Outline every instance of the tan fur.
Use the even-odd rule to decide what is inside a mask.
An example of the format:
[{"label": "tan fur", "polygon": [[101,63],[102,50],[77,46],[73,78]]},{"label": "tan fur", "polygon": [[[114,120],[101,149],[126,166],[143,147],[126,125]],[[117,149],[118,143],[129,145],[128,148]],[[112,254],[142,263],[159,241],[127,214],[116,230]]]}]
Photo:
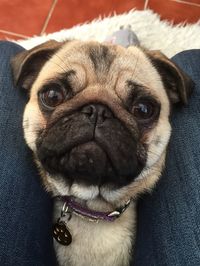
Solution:
[{"label": "tan fur", "polygon": [[[70,111],[79,107],[86,103],[95,101],[106,104],[121,121],[131,130],[135,130],[135,122],[132,116],[124,107],[123,102],[127,99],[130,88],[126,85],[126,80],[130,79],[139,84],[161,103],[161,109],[159,118],[155,126],[149,130],[141,142],[145,143],[149,145],[146,167],[138,177],[129,185],[117,190],[111,190],[105,186],[100,189],[94,186],[86,187],[75,184],[71,187],[69,187],[61,181],[57,181],[42,169],[42,167],[36,158],[37,163],[43,178],[43,182],[47,190],[52,192],[53,195],[73,195],[79,198],[87,201],[87,206],[95,210],[110,210],[123,204],[131,197],[134,199],[141,193],[152,188],[159,178],[164,164],[166,149],[169,140],[171,129],[169,122],[170,105],[169,100],[160,75],[156,69],[152,64],[146,53],[137,47],[124,48],[117,46],[107,45],[110,52],[109,68],[102,59],[102,60],[95,71],[94,66],[88,56],[88,50],[93,47],[97,52],[101,50],[101,45],[95,42],[90,42],[86,43],[77,41],[73,41],[63,45],[43,66],[31,88],[30,95],[30,99],[26,107],[24,115],[24,124],[25,138],[28,145],[35,153],[36,149],[35,143],[37,130],[46,128],[47,122],[39,108],[37,97],[38,92],[48,79],[54,79],[60,75],[72,69],[76,71],[76,74],[71,76],[71,83],[75,89],[76,96],[70,100],[56,108],[52,116],[52,121],[56,120],[62,110]],[[60,265],[71,266],[109,266],[113,265],[118,266],[128,266],[131,253],[131,248],[135,240],[136,220],[135,203],[132,202],[130,207],[123,213],[121,217],[114,222],[110,223],[103,221],[96,224],[75,216],[67,223],[73,238],[72,245],[65,247],[55,242],[55,247]],[[55,206],[55,219],[60,216],[61,203]],[[103,199],[99,201],[95,198],[99,193]],[[160,142],[156,145],[156,139],[160,136]]]},{"label": "tan fur", "polygon": [[[75,266],[87,266],[85,265],[95,266],[100,265],[105,266],[109,266],[113,265],[118,266],[128,266],[132,250],[132,243],[134,240],[133,232],[136,228],[135,221],[135,207],[133,203],[132,203],[125,213],[117,220],[113,223],[105,222],[104,221],[97,223],[88,221],[76,216],[72,216],[72,218],[67,224],[70,231],[73,236],[73,240],[71,244],[67,248],[55,242],[55,246],[59,263],[59,265],[66,266],[66,265]],[[59,212],[62,205],[58,204],[61,206],[56,205],[55,208],[55,216],[58,217],[60,213]]]}]

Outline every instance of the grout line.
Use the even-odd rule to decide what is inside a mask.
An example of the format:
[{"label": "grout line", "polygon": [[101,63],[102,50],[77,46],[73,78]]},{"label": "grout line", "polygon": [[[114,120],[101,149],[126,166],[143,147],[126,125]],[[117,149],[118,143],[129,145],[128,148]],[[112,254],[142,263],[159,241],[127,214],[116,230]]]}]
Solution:
[{"label": "grout line", "polygon": [[52,14],[58,1],[59,0],[53,0],[53,2],[51,6],[48,14],[45,20],[44,24],[40,33],[40,35],[44,34],[48,25],[49,21],[52,16]]},{"label": "grout line", "polygon": [[21,34],[16,33],[4,30],[1,30],[0,28],[0,33],[1,33],[14,36],[21,38],[28,39],[26,38],[30,38],[30,36],[28,36]]},{"label": "grout line", "polygon": [[150,0],[145,0],[144,7],[144,9],[147,9],[149,1]]},{"label": "grout line", "polygon": [[171,0],[171,1],[184,4],[190,5],[198,7],[200,7],[200,4],[197,4],[195,3],[182,0]]}]

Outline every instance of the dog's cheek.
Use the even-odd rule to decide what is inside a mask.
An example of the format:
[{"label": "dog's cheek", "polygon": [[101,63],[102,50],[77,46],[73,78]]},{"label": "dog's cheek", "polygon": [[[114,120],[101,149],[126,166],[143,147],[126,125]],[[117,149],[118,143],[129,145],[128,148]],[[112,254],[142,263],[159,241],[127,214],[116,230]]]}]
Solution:
[{"label": "dog's cheek", "polygon": [[35,153],[36,151],[36,141],[40,133],[46,126],[46,121],[41,112],[37,103],[33,102],[29,102],[26,106],[24,113],[23,119],[23,123],[24,135],[26,142],[30,149]]},{"label": "dog's cheek", "polygon": [[52,193],[53,196],[62,195],[64,196],[69,195],[69,185],[64,182],[63,178],[60,176],[59,175],[55,176],[51,176],[49,173],[45,172],[43,174],[43,183],[47,191]]},{"label": "dog's cheek", "polygon": [[37,166],[39,173],[41,177],[42,182],[44,189],[48,192],[53,196],[63,195],[64,196],[69,195],[69,191],[70,187],[63,179],[59,174],[57,175],[51,175],[47,172],[44,169],[42,165],[39,160],[35,156],[35,162]]},{"label": "dog's cheek", "polygon": [[164,94],[166,94],[164,90],[163,92],[163,96],[160,100],[161,104],[161,108],[159,118],[156,122],[153,128],[144,135],[146,136],[144,141],[147,148],[147,156],[146,167],[150,168],[158,161],[161,156],[166,150],[171,134],[171,126],[169,121],[170,109],[170,105],[168,97]]},{"label": "dog's cheek", "polygon": [[110,202],[120,202],[127,199],[131,197],[136,198],[140,194],[144,192],[152,189],[158,180],[161,174],[164,165],[167,145],[171,134],[171,128],[170,124],[168,120],[168,115],[164,115],[159,119],[158,123],[154,129],[146,135],[145,139],[145,143],[148,147],[146,167],[144,169],[140,174],[133,182],[126,186],[116,190],[110,190],[107,188],[103,188],[101,192],[106,200]]},{"label": "dog's cheek", "polygon": [[102,192],[102,194],[107,201],[114,204],[119,204],[122,202],[126,202],[129,198],[137,199],[138,196],[143,193],[152,189],[159,179],[164,164],[165,158],[165,152],[163,152],[161,156],[157,162],[153,167],[149,169],[145,169],[133,182],[126,186],[119,189],[110,191],[110,190],[105,188]]},{"label": "dog's cheek", "polygon": [[159,162],[159,160],[161,156],[166,150],[170,138],[171,132],[171,126],[168,120],[165,119],[165,120],[160,119],[160,121],[157,126],[149,136],[148,142],[147,161],[146,165],[149,169],[150,168],[155,165],[158,160]]}]

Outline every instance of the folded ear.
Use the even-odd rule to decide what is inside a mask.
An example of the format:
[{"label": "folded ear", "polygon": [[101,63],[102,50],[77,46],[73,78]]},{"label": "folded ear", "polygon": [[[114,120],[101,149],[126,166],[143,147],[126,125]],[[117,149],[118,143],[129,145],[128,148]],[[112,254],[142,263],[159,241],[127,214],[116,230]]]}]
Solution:
[{"label": "folded ear", "polygon": [[25,50],[22,52],[16,55],[11,60],[11,66],[13,74],[14,84],[15,86],[19,86],[25,89],[29,89],[33,83],[40,71],[42,67],[49,58],[61,47],[62,43],[52,40],[50,40],[38,46],[37,46],[30,50]]},{"label": "folded ear", "polygon": [[168,96],[172,103],[176,103],[187,104],[194,87],[194,83],[191,78],[174,63],[163,54],[159,51],[147,51],[147,54],[151,60],[153,64],[161,76],[162,78],[163,83],[166,89]]}]

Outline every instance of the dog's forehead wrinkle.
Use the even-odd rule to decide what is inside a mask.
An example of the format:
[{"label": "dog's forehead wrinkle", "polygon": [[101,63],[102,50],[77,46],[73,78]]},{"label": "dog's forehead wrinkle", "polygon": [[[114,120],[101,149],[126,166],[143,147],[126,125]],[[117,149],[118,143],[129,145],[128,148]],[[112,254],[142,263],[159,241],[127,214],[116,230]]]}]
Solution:
[{"label": "dog's forehead wrinkle", "polygon": [[[78,86],[81,88],[76,88],[76,83],[81,84],[85,83],[78,80],[82,79],[89,84],[93,84],[98,83],[111,86],[106,86],[107,90],[111,91],[115,91],[115,86],[120,75],[129,75],[130,78],[137,82],[146,85],[158,87],[159,79],[154,72],[154,68],[148,60],[143,52],[139,48],[125,49],[115,48],[94,42],[89,42],[85,43],[81,42],[76,42],[71,45],[65,45],[50,59],[56,62],[54,69],[52,69],[52,63],[48,65],[48,61],[45,66],[44,71],[40,71],[43,77],[53,75],[59,72],[66,72],[72,70],[75,66],[79,65],[77,71],[77,75],[71,78],[75,80],[74,88],[77,92],[88,87],[84,86]],[[127,96],[127,89],[123,83],[119,86],[118,90],[121,91],[120,97],[122,99]],[[61,61],[65,63],[65,67],[62,62]],[[149,71],[146,71],[147,67]],[[59,66],[62,65],[62,68]]]},{"label": "dog's forehead wrinkle", "polygon": [[94,45],[90,47],[89,47],[88,51],[89,57],[93,64],[94,68],[94,69],[96,72],[101,71],[101,72],[108,71],[112,63],[115,58],[115,54],[111,52],[111,51],[107,46],[103,45]]}]

